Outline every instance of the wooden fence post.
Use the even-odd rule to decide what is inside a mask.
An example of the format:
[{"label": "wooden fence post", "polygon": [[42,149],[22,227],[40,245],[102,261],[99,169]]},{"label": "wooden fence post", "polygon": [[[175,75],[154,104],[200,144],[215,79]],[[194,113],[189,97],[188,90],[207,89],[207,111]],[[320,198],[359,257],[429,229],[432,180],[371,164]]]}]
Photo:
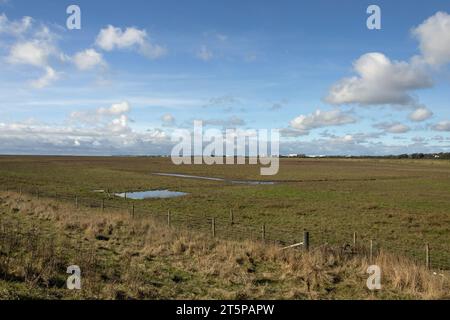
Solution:
[{"label": "wooden fence post", "polygon": [[357,234],[355,231],[353,234],[353,246],[356,247],[357,239]]},{"label": "wooden fence post", "polygon": [[262,238],[262,241],[265,242],[266,236],[266,228],[265,224],[263,224],[261,229],[262,235],[261,234]]},{"label": "wooden fence post", "polygon": [[213,239],[216,235],[216,222],[214,216],[212,219],[212,233]]},{"label": "wooden fence post", "polygon": [[234,214],[232,209],[230,209],[230,224],[233,225],[234,225]]},{"label": "wooden fence post", "polygon": [[78,202],[78,196],[75,196],[75,206],[78,210],[79,207]]},{"label": "wooden fence post", "polygon": [[373,261],[373,240],[370,240],[369,255],[369,261],[372,265]]},{"label": "wooden fence post", "polygon": [[308,231],[304,230],[303,245],[305,250],[308,251],[309,251],[310,243],[310,236]]},{"label": "wooden fence post", "polygon": [[426,268],[429,269],[431,268],[430,261],[430,251],[429,244],[427,244],[425,245],[426,261]]},{"label": "wooden fence post", "polygon": [[105,209],[105,200],[103,197],[101,204],[101,209],[103,213]]},{"label": "wooden fence post", "polygon": [[168,210],[167,215],[167,222],[169,229],[171,226],[171,214],[170,210]]},{"label": "wooden fence post", "polygon": [[132,204],[132,208],[131,215],[133,219],[135,215],[135,206],[136,205]]},{"label": "wooden fence post", "polygon": [[125,191],[124,195],[124,199],[127,200],[127,193]]}]

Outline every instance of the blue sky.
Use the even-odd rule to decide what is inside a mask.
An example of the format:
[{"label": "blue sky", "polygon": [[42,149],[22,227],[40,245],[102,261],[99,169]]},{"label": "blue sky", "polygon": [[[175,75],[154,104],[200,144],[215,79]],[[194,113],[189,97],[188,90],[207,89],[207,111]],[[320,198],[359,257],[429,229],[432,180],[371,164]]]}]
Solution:
[{"label": "blue sky", "polygon": [[[379,154],[450,151],[450,68],[450,3],[442,1],[214,1],[49,1],[0,0],[0,153],[43,154],[150,154],[170,153],[170,133],[177,128],[191,128],[193,120],[202,120],[209,126],[222,129],[237,127],[244,129],[277,128],[282,130],[282,153],[330,154]],[[371,4],[379,5],[382,15],[382,30],[370,30],[366,27],[367,7]],[[66,8],[75,3],[81,8],[82,30],[68,30]]]}]

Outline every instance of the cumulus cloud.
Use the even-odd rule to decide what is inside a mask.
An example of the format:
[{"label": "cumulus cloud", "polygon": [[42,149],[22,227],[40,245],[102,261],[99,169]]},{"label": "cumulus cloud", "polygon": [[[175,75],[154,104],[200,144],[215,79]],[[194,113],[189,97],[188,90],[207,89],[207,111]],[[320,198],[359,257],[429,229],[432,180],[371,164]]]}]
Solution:
[{"label": "cumulus cloud", "polygon": [[41,89],[44,88],[48,86],[53,82],[59,79],[59,74],[51,67],[47,66],[45,69],[45,74],[39,78],[30,82],[33,88]]},{"label": "cumulus cloud", "polygon": [[14,42],[7,46],[9,53],[5,60],[8,64],[15,65],[29,66],[43,70],[43,75],[39,78],[29,82],[35,88],[42,88],[46,87],[59,78],[59,73],[51,66],[50,59],[61,61],[65,61],[67,57],[60,51],[56,44],[56,36],[46,25],[35,26],[32,18],[28,17],[24,17],[20,20],[10,21],[4,14],[0,16],[0,33],[6,33],[10,35],[14,38]]},{"label": "cumulus cloud", "polygon": [[110,25],[100,31],[96,40],[96,45],[100,48],[106,51],[111,51],[117,49],[131,49],[136,50],[141,54],[149,58],[154,59],[158,58],[166,54],[167,50],[163,47],[159,45],[151,43],[146,31],[131,27],[126,28],[125,31],[119,28]]},{"label": "cumulus cloud", "polygon": [[299,132],[304,132],[306,135],[310,130],[323,127],[335,126],[339,126],[347,124],[355,123],[356,119],[348,112],[344,112],[339,109],[332,109],[334,110],[327,111],[317,110],[313,113],[308,115],[301,115],[292,120],[290,124],[291,129],[295,129]]},{"label": "cumulus cloud", "polygon": [[48,59],[51,54],[55,52],[55,48],[51,45],[44,41],[34,40],[35,41],[20,42],[16,43],[11,47],[7,61],[11,64],[21,64],[28,65],[45,68],[48,64]]},{"label": "cumulus cloud", "polygon": [[131,106],[127,101],[119,103],[113,104],[109,107],[101,107],[95,110],[89,111],[75,111],[70,114],[70,123],[78,123],[89,126],[93,125],[99,127],[107,127],[110,131],[115,132],[124,132],[130,130],[129,124],[130,120],[128,114],[131,110]]},{"label": "cumulus cloud", "polygon": [[[33,20],[30,16],[26,16],[19,20],[14,21],[10,21],[4,13],[0,15],[0,33],[13,35],[17,36],[22,34],[29,30],[32,26]],[[1,5],[1,0],[0,3]]]},{"label": "cumulus cloud", "polygon": [[437,131],[449,131],[450,133],[450,121],[446,120],[445,120],[438,123],[433,126],[433,129]]},{"label": "cumulus cloud", "polygon": [[385,133],[400,134],[408,132],[411,130],[408,126],[398,122],[391,122],[393,123],[386,122],[382,122],[384,123],[379,123],[374,125],[374,127],[383,130]]},{"label": "cumulus cloud", "polygon": [[163,127],[164,126],[173,126],[175,123],[175,117],[171,114],[166,114],[162,116]]},{"label": "cumulus cloud", "polygon": [[97,114],[102,115],[118,115],[130,112],[131,110],[130,104],[128,102],[124,101],[124,102],[113,104],[108,108],[100,108],[97,110]]},{"label": "cumulus cloud", "polygon": [[411,113],[410,112],[409,119],[412,121],[419,122],[424,121],[432,117],[433,116],[433,112],[428,109],[424,107],[422,107],[415,110]]},{"label": "cumulus cloud", "polygon": [[410,62],[398,61],[392,61],[382,53],[368,53],[360,57],[354,64],[354,69],[356,76],[342,79],[332,86],[326,100],[329,103],[337,105],[346,104],[373,105],[386,105],[386,104],[415,106],[417,103],[410,92],[419,89],[427,88],[432,86],[432,81],[425,69],[423,65],[418,59],[414,59]]},{"label": "cumulus cloud", "polygon": [[172,146],[172,144],[167,134],[159,129],[152,129],[145,132],[139,132],[129,129],[123,129],[126,124],[126,119],[122,118],[118,119],[105,126],[84,127],[49,124],[34,122],[0,123],[0,141],[3,153],[20,154],[49,154],[70,155],[75,154],[98,155],[114,155],[133,154],[137,155],[154,154],[169,154]]},{"label": "cumulus cloud", "polygon": [[440,66],[450,62],[450,15],[445,12],[437,12],[436,14],[429,18],[420,25],[412,30],[412,34],[418,39],[423,58],[429,64],[433,66]]},{"label": "cumulus cloud", "polygon": [[78,69],[84,71],[91,70],[97,67],[98,66],[106,66],[106,64],[103,58],[102,54],[93,49],[86,49],[86,50],[79,52],[74,55],[73,60],[74,63]]}]

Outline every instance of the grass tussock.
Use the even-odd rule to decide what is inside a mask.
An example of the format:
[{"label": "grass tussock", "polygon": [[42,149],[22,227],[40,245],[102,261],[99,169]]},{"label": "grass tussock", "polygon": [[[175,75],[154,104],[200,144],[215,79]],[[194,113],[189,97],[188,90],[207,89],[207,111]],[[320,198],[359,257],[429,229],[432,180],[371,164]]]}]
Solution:
[{"label": "grass tussock", "polygon": [[[40,200],[12,193],[0,193],[0,299],[250,299],[441,299],[450,298],[450,287],[448,274],[435,274],[405,258],[382,252],[375,257],[375,262],[382,270],[382,291],[370,292],[366,286],[368,261],[364,254],[354,254],[329,246],[316,247],[308,253],[297,249],[281,251],[280,247],[247,241],[237,242],[212,239],[207,235],[167,227],[149,217],[131,218],[129,214],[113,211],[103,212],[93,209],[76,209],[70,205],[44,199]],[[71,291],[66,288],[66,268],[71,265],[79,265],[82,271],[82,290]]]}]

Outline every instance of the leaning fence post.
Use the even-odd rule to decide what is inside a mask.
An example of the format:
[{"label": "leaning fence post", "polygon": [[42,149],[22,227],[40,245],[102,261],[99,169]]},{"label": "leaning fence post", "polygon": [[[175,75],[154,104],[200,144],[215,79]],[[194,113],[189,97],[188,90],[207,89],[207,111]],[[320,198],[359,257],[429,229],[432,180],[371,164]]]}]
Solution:
[{"label": "leaning fence post", "polygon": [[372,263],[373,263],[373,240],[370,240],[369,255],[369,262]]},{"label": "leaning fence post", "polygon": [[212,219],[212,233],[213,239],[216,235],[216,222],[214,216]]},{"label": "leaning fence post", "polygon": [[234,214],[232,209],[230,209],[230,224],[233,225],[234,225]]},{"label": "leaning fence post", "polygon": [[167,222],[169,228],[171,225],[171,214],[170,210],[168,210],[167,215]]},{"label": "leaning fence post", "polygon": [[305,250],[308,251],[309,251],[310,241],[310,236],[308,231],[304,230],[303,245]]},{"label": "leaning fence post", "polygon": [[266,228],[265,224],[263,224],[261,229],[262,235],[261,234],[262,238],[262,241],[265,242],[266,236]]},{"label": "leaning fence post", "polygon": [[429,244],[427,244],[425,245],[426,261],[426,268],[429,269],[430,269],[430,251]]}]

